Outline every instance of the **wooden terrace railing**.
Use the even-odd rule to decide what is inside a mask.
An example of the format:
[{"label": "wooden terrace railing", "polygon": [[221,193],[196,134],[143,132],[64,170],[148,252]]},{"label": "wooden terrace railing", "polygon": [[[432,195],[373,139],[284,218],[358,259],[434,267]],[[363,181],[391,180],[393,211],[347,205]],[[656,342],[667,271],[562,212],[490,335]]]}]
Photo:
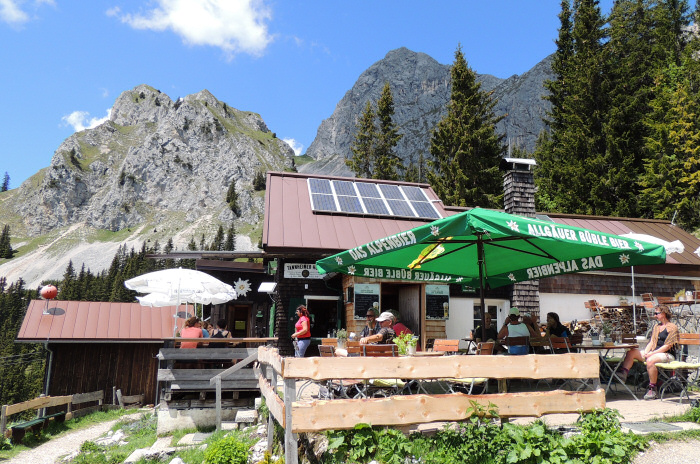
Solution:
[{"label": "wooden terrace railing", "polygon": [[[386,398],[296,401],[296,384],[297,380],[364,379],[396,378],[422,380],[479,377],[502,379],[528,378],[533,379],[599,379],[599,362],[597,354],[578,354],[499,356],[389,357],[383,358],[345,357],[282,358],[276,348],[258,347],[258,359],[261,370],[258,374],[259,386],[271,414],[268,426],[268,436],[272,437],[272,419],[277,420],[285,430],[285,463],[297,463],[297,433],[336,429],[350,429],[360,422],[375,425],[399,426],[446,421],[462,421],[469,417],[472,399],[484,406],[495,404],[501,417],[532,416],[539,417],[546,414],[586,411],[605,407],[605,393],[603,389],[581,392],[561,391],[468,395],[460,393],[428,395],[422,394],[393,396]],[[283,400],[279,397],[277,385],[279,376],[283,379]]]}]

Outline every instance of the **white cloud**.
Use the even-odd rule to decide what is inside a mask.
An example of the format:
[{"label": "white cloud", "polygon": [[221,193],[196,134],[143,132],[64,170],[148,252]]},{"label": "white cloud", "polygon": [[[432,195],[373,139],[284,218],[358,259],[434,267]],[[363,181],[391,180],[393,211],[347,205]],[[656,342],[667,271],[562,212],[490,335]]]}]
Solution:
[{"label": "white cloud", "polygon": [[77,132],[87,129],[94,128],[109,119],[112,109],[113,108],[109,108],[105,117],[102,118],[90,117],[89,113],[85,111],[75,111],[68,115],[61,118],[64,124],[72,127]]},{"label": "white cloud", "polygon": [[31,2],[27,2],[26,0],[0,0],[0,21],[16,26],[18,26],[27,22],[31,19],[29,14],[25,11],[26,7],[25,4],[30,3],[29,7],[35,10],[44,5],[55,6],[54,0],[35,0]]},{"label": "white cloud", "polygon": [[295,156],[300,156],[304,147],[304,146],[294,139],[292,138],[284,138],[283,141],[289,145],[291,147],[295,154]]},{"label": "white cloud", "polygon": [[118,16],[121,12],[121,11],[120,7],[116,6],[106,10],[105,14],[109,17],[113,17]]},{"label": "white cloud", "polygon": [[171,30],[181,37],[185,43],[195,45],[207,45],[221,48],[230,58],[239,53],[246,53],[260,56],[272,39],[266,23],[271,17],[271,10],[263,4],[263,0],[156,0],[158,7],[143,14],[126,14],[121,16],[121,20],[136,29],[145,29],[157,31]]},{"label": "white cloud", "polygon": [[17,0],[0,0],[0,20],[7,23],[17,25],[27,22],[29,18],[28,14],[21,9]]}]

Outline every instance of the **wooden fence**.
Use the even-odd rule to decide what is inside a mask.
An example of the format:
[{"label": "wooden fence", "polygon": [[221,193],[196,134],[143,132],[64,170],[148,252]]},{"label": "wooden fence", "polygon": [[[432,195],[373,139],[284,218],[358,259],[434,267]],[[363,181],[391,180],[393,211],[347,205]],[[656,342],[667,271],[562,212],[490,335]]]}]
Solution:
[{"label": "wooden fence", "polygon": [[[382,379],[393,378],[410,380],[455,379],[478,377],[497,379],[599,379],[599,357],[595,354],[529,355],[523,356],[467,356],[368,358],[362,357],[332,358],[282,358],[274,347],[258,347],[258,359],[262,371],[258,375],[259,386],[271,414],[268,426],[268,436],[272,437],[272,418],[285,428],[285,463],[298,463],[296,433],[338,429],[349,429],[360,423],[375,425],[398,426],[445,421],[464,421],[471,413],[471,401],[475,400],[482,405],[495,404],[501,417],[533,416],[538,417],[547,414],[586,411],[605,407],[605,391],[600,388],[594,391],[574,392],[561,390],[538,392],[468,395],[460,393],[428,395],[424,394],[398,395],[382,398],[296,401],[296,384],[298,380],[321,381],[335,379]],[[278,377],[283,380],[283,400],[278,393]]]}]

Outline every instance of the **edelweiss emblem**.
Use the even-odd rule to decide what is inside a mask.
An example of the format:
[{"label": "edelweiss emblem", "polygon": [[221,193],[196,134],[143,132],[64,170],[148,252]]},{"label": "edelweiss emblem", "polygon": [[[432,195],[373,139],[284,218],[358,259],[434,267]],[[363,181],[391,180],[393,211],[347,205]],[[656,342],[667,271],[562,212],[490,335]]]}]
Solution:
[{"label": "edelweiss emblem", "polygon": [[439,228],[440,227],[432,225],[434,226],[431,226],[431,234],[437,237],[438,235],[439,237]]},{"label": "edelweiss emblem", "polygon": [[456,277],[456,282],[459,283],[463,280],[463,277],[458,277],[457,279]]},{"label": "edelweiss emblem", "polygon": [[621,254],[619,257],[621,264],[627,264],[630,260],[630,259],[629,255],[625,254]]},{"label": "edelweiss emblem", "polygon": [[355,274],[356,270],[355,266],[354,265],[350,265],[352,266],[349,266],[347,270],[348,270],[348,274],[353,275]]},{"label": "edelweiss emblem", "polygon": [[509,228],[511,228],[512,231],[519,232],[519,228],[518,224],[514,220],[510,220],[507,224]]},{"label": "edelweiss emblem", "polygon": [[513,273],[510,273],[508,276],[508,277],[512,282],[516,282],[517,279],[516,278]]},{"label": "edelweiss emblem", "polygon": [[248,292],[249,292],[251,288],[250,284],[248,280],[243,280],[239,278],[235,283],[234,286],[237,293],[245,297]]},{"label": "edelweiss emblem", "polygon": [[635,240],[634,244],[638,249],[641,253],[642,252],[644,251],[644,247],[640,242],[636,241]]},{"label": "edelweiss emblem", "polygon": [[335,259],[338,265],[342,265],[343,263],[343,261],[341,257],[339,256],[338,255]]}]

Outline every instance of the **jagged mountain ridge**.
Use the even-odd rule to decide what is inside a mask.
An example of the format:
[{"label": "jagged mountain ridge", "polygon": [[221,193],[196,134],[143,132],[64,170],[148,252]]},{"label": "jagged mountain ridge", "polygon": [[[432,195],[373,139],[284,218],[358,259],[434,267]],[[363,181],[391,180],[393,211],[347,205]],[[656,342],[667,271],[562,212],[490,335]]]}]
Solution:
[{"label": "jagged mountain ridge", "polygon": [[[117,246],[122,242],[138,246],[143,242],[159,240],[162,246],[171,237],[177,248],[183,249],[194,236],[198,242],[203,233],[209,243],[220,223],[226,228],[234,221],[238,232],[237,249],[254,249],[257,238],[250,240],[250,234],[259,236],[264,208],[264,192],[255,192],[251,185],[257,171],[291,169],[294,152],[288,144],[275,137],[258,114],[238,110],[218,101],[207,89],[174,102],[165,94],[147,85],[140,85],[123,93],[116,99],[109,120],[97,127],[76,133],[67,138],[54,153],[49,167],[41,170],[17,188],[1,194],[2,223],[10,223],[15,248],[23,244],[37,249],[0,265],[0,273],[12,281],[21,276],[32,284],[38,279],[59,277],[70,258],[76,267],[83,263],[95,272],[107,267]],[[231,181],[235,182],[241,216],[236,218],[224,200]]]},{"label": "jagged mountain ridge", "polygon": [[[450,97],[450,65],[442,65],[426,54],[414,52],[405,47],[391,51],[382,59],[363,72],[353,86],[338,103],[332,115],[320,124],[316,137],[305,154],[318,160],[301,167],[300,172],[352,176],[352,172],[344,165],[344,159],[353,156],[350,149],[356,129],[356,124],[368,100],[375,102],[379,99],[385,82],[390,82],[395,108],[394,122],[398,125],[403,136],[396,148],[396,153],[407,163],[412,160],[417,161],[421,153],[428,159],[431,131],[446,112],[446,107]],[[542,119],[550,104],[541,98],[545,93],[543,81],[553,78],[550,55],[523,75],[503,79],[484,74],[477,74],[477,79],[485,91],[492,91],[497,103],[494,109],[496,114],[506,116],[497,126],[498,133],[505,135],[505,143],[530,151],[534,149],[536,138],[544,126]]]}]

